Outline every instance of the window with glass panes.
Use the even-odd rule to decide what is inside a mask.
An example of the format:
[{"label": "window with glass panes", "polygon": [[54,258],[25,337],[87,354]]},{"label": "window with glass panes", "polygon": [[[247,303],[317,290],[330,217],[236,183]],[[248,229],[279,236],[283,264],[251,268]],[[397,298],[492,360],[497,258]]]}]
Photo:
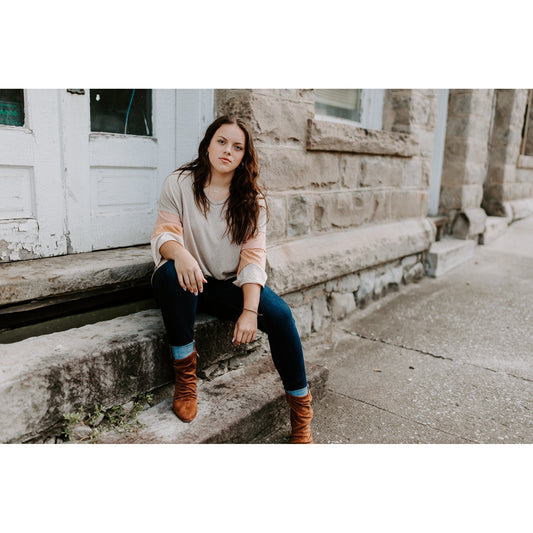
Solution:
[{"label": "window with glass panes", "polygon": [[357,122],[361,121],[361,89],[315,89],[315,113],[341,118]]},{"label": "window with glass panes", "polygon": [[91,132],[103,132],[147,136],[153,136],[152,119],[152,91],[148,89],[90,89],[90,106]]},{"label": "window with glass panes", "polygon": [[24,93],[23,89],[0,89],[0,125],[17,126],[24,126],[25,119],[24,110]]}]

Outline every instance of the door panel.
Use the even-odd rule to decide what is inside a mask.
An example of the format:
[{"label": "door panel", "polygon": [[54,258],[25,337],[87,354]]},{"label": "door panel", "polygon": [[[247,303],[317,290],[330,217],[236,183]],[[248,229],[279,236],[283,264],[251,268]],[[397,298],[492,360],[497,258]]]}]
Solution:
[{"label": "door panel", "polygon": [[65,219],[65,206],[63,190],[63,173],[61,165],[60,121],[58,94],[57,90],[24,90],[25,114],[25,126],[0,126],[0,261],[11,261],[66,254]]},{"label": "door panel", "polygon": [[[67,174],[67,182],[76,194],[71,195],[68,219],[73,252],[78,252],[145,244],[149,242],[156,216],[157,201],[160,185],[160,177],[174,170],[175,154],[175,90],[153,90],[153,136],[90,132],[90,104],[89,91],[81,98],[76,95],[67,95],[67,121],[78,140],[78,148],[70,150],[68,156],[73,172]],[[78,150],[84,151],[79,160],[75,154]]]}]

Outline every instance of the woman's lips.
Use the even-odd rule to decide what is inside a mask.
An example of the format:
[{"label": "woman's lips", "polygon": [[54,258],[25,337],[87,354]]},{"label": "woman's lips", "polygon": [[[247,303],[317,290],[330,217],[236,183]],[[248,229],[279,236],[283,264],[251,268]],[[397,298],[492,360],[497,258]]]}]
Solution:
[{"label": "woman's lips", "polygon": [[219,158],[222,162],[226,163],[230,163],[230,160],[226,158]]}]

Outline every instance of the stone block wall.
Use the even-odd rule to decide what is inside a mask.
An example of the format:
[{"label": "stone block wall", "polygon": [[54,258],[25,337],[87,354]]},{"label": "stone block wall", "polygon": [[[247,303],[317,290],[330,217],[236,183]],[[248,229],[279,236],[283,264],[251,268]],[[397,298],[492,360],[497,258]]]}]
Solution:
[{"label": "stone block wall", "polygon": [[365,129],[346,122],[315,116],[314,91],[309,89],[230,89],[215,91],[216,115],[231,113],[242,117],[250,124],[259,156],[261,177],[267,196],[270,212],[267,240],[269,249],[267,269],[270,286],[285,298],[291,306],[301,335],[318,331],[334,320],[399,286],[425,275],[423,255],[434,239],[433,229],[426,222],[434,129],[437,112],[437,90],[385,90],[382,130]]},{"label": "stone block wall", "polygon": [[402,285],[418,281],[425,276],[425,254],[421,253],[412,255],[351,274],[338,277],[302,290],[286,294],[282,296],[291,308],[299,334],[303,337],[313,332],[317,332],[329,325],[334,321],[342,319],[358,308],[364,308],[372,301],[379,299],[389,293],[398,291]]},{"label": "stone block wall", "polygon": [[234,113],[250,122],[259,154],[262,180],[267,191],[271,216],[268,238],[270,244],[371,224],[427,216],[428,190],[437,100],[435,91],[411,90],[386,90],[383,130],[377,131],[354,127],[349,124],[319,119],[314,115],[314,91],[305,89],[257,90],[218,90],[215,97],[217,114]]}]

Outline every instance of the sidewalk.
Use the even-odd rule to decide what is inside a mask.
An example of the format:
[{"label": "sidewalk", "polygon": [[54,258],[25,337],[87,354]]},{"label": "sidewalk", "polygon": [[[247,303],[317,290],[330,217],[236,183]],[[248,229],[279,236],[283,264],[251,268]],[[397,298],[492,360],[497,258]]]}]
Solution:
[{"label": "sidewalk", "polygon": [[[330,369],[325,395],[314,407],[313,431],[315,443],[533,443],[533,216],[510,225],[506,233],[489,245],[477,247],[472,259],[439,278],[424,278],[420,283],[406,286],[335,324],[325,334],[305,342],[306,360],[320,362]],[[283,434],[270,442],[283,442]]]}]

